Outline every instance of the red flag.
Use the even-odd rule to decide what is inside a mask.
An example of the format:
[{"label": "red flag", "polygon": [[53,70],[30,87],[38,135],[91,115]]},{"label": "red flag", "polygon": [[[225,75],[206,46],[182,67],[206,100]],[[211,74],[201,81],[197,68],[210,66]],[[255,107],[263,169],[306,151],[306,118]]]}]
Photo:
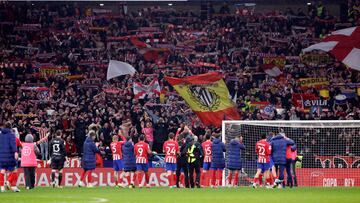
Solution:
[{"label": "red flag", "polygon": [[145,48],[147,48],[152,47],[150,45],[146,43],[141,41],[136,37],[131,37],[130,40],[131,43],[135,46],[140,49]]}]

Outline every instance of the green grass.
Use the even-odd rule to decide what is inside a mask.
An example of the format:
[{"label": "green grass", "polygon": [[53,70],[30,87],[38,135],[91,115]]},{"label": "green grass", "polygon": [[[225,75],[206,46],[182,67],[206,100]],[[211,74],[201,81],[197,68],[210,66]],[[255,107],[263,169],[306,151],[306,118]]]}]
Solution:
[{"label": "green grass", "polygon": [[288,203],[360,203],[360,188],[303,188],[267,190],[263,188],[254,189],[246,187],[237,188],[205,189],[173,189],[163,188],[121,189],[108,187],[86,188],[65,188],[61,189],[43,188],[39,188],[29,191],[23,189],[20,193],[13,193],[9,191],[5,193],[0,193],[0,203],[7,203],[80,203],[84,202],[89,203],[114,202],[119,203],[209,203],[272,203],[277,203],[281,202]]}]

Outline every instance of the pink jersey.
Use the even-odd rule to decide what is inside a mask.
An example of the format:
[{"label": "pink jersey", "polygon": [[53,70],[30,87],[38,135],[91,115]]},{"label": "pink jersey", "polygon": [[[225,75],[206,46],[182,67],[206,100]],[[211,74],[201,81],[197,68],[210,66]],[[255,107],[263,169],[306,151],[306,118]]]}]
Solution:
[{"label": "pink jersey", "polygon": [[172,140],[169,140],[165,142],[163,146],[163,151],[164,151],[166,155],[165,158],[165,162],[168,163],[176,163],[177,157],[178,152],[179,154],[179,147],[178,143]]},{"label": "pink jersey", "polygon": [[141,141],[136,144],[135,143],[134,149],[136,157],[136,163],[140,164],[144,164],[148,163],[148,155],[149,145],[143,141]]},{"label": "pink jersey", "polygon": [[153,130],[154,132],[153,128],[149,127],[151,128],[148,128],[146,127],[142,129],[142,133],[145,135],[146,139],[146,141],[151,142],[153,142],[154,141]]},{"label": "pink jersey", "polygon": [[209,139],[208,141],[206,141],[202,143],[202,147],[204,152],[204,162],[211,162],[212,160],[212,143]]},{"label": "pink jersey", "polygon": [[122,148],[121,150],[122,145],[126,142],[122,141],[118,141],[116,142],[112,142],[110,145],[110,146],[112,153],[113,160],[121,160],[123,158],[122,153]]},{"label": "pink jersey", "polygon": [[257,142],[255,147],[256,153],[258,156],[258,163],[269,163],[270,161],[271,149],[271,145],[264,139],[261,140]]}]

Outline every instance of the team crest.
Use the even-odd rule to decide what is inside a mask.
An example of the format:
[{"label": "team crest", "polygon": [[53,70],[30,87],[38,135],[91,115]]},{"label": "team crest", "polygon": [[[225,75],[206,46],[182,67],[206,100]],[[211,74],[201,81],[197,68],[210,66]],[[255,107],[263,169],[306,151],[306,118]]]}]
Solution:
[{"label": "team crest", "polygon": [[218,94],[213,90],[199,85],[192,85],[188,87],[188,91],[191,98],[201,109],[209,111],[216,111],[218,108],[220,104],[220,98]]}]

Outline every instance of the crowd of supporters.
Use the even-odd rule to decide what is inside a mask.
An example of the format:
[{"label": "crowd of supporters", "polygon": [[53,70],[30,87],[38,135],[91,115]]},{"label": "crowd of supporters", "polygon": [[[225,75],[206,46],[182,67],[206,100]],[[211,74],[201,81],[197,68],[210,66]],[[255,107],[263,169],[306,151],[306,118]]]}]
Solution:
[{"label": "crowd of supporters", "polygon": [[[202,140],[205,135],[220,130],[215,128],[203,126],[196,116],[167,82],[163,79],[164,75],[181,77],[214,71],[224,72],[226,82],[233,100],[236,101],[239,112],[243,120],[331,120],[360,119],[359,97],[355,89],[360,79],[360,75],[330,57],[325,62],[303,63],[299,56],[302,49],[318,41],[333,30],[360,24],[359,15],[359,1],[349,1],[349,21],[340,23],[337,17],[332,15],[322,3],[313,3],[306,11],[301,9],[293,10],[264,12],[251,15],[232,14],[230,5],[224,4],[218,12],[212,9],[206,14],[183,10],[177,11],[171,8],[164,9],[153,7],[134,12],[129,10],[125,4],[118,5],[120,12],[115,14],[106,9],[92,8],[80,8],[76,4],[35,6],[30,3],[18,5],[7,2],[0,3],[0,59],[1,63],[0,80],[0,122],[11,121],[18,130],[22,141],[29,132],[35,135],[35,141],[41,140],[42,159],[47,159],[47,151],[46,140],[51,138],[56,130],[62,129],[68,155],[74,156],[80,153],[90,126],[98,132],[97,141],[101,142],[99,148],[105,155],[110,152],[108,148],[113,134],[130,135],[136,142],[139,135],[143,133],[154,150],[160,152],[170,132],[176,133],[177,129],[186,125]],[[294,103],[292,99],[294,93],[308,93],[323,98],[319,88],[312,86],[305,89],[297,82],[301,78],[325,78],[329,82],[322,89],[328,90],[327,107],[315,112],[305,111]],[[160,99],[159,95],[142,99],[134,99],[133,82],[148,84],[153,78],[157,78],[165,96],[164,102]],[[109,59],[128,62],[136,68],[137,72],[134,76],[123,76],[107,81],[106,70]],[[263,71],[264,57],[285,57],[281,77],[271,77]],[[42,67],[68,67],[68,75],[61,74],[43,75],[40,71]],[[353,133],[349,136],[338,137],[351,146],[360,138],[359,133]],[[254,104],[264,102],[271,107],[269,112]],[[140,48],[130,38],[144,43],[151,48]],[[324,138],[315,137],[306,144],[322,142]],[[335,96],[346,93],[346,99],[339,99]],[[200,61],[212,66],[199,65]]]}]

